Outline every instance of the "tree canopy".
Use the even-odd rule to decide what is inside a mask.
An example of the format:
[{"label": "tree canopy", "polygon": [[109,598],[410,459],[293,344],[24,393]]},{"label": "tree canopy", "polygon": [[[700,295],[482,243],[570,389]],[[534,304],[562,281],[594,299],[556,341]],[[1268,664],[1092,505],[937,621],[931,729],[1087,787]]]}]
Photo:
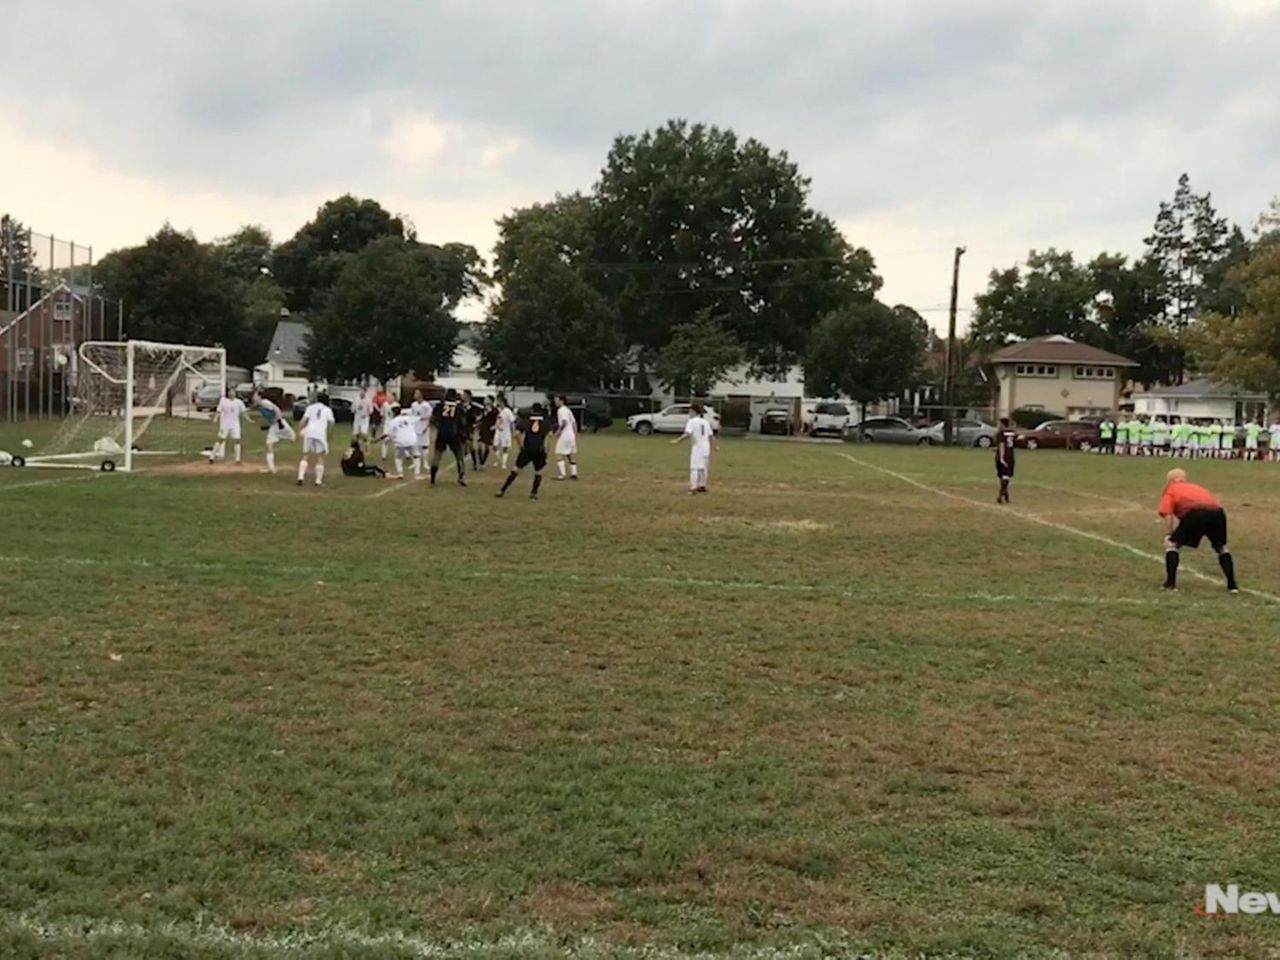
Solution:
[{"label": "tree canopy", "polygon": [[806,391],[813,396],[846,396],[863,406],[903,392],[914,386],[923,364],[928,335],[911,311],[896,310],[876,301],[851,304],[829,314],[821,320],[813,334],[804,363]]}]

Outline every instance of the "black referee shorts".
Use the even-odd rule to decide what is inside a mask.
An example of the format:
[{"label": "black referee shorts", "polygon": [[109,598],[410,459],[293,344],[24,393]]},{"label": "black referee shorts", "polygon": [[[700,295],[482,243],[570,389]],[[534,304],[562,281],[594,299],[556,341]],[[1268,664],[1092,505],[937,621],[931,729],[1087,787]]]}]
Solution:
[{"label": "black referee shorts", "polygon": [[1187,513],[1180,521],[1170,538],[1175,545],[1181,547],[1197,548],[1206,537],[1215,550],[1220,550],[1228,543],[1228,529],[1226,512],[1220,508],[1197,508]]}]

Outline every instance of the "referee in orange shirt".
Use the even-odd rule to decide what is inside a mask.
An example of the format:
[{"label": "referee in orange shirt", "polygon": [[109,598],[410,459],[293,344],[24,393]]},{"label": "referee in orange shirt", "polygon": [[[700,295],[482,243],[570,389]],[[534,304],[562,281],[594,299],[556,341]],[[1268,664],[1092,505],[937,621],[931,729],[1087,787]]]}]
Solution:
[{"label": "referee in orange shirt", "polygon": [[1165,590],[1176,590],[1181,547],[1197,548],[1202,540],[1207,538],[1218,557],[1220,566],[1226,577],[1228,590],[1233,593],[1238,592],[1233,560],[1227,544],[1227,515],[1220,502],[1206,489],[1188,481],[1184,470],[1176,468],[1168,472],[1166,484],[1158,511],[1166,526],[1165,548],[1166,578],[1164,585]]}]

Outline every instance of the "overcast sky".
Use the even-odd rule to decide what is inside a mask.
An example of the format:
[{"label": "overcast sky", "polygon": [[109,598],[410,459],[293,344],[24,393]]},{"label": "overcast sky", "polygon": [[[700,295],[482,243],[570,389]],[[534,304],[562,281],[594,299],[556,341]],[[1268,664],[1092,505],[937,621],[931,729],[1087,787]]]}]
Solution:
[{"label": "overcast sky", "polygon": [[965,244],[961,304],[970,305],[991,267],[1012,264],[1033,247],[1134,252],[1184,169],[1198,190],[1211,189],[1222,212],[1247,226],[1280,188],[1280,0],[678,0],[563,0],[559,2],[475,0],[6,0],[0,45],[0,207],[39,231],[93,244],[96,255],[142,241],[166,220],[207,240],[259,222],[285,240],[327,199],[345,192],[371,197],[414,220],[424,240],[471,242],[487,254],[495,237],[494,219],[514,207],[591,186],[616,133],[639,131],[678,116],[727,126],[789,152],[813,182],[812,201],[873,254],[886,281],[884,299],[912,304],[944,326],[952,247]]}]

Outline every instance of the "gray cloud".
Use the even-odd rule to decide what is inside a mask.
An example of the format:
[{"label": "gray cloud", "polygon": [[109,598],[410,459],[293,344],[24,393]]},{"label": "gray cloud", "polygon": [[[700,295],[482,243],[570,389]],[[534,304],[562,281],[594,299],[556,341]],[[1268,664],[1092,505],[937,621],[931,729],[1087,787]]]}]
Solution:
[{"label": "gray cloud", "polygon": [[[1259,0],[1101,2],[1078,0],[863,2],[731,0],[525,3],[286,0],[161,3],[138,0],[8,0],[0,93],[44,139],[88,147],[110,168],[192,190],[307,191],[331,189],[477,201],[589,187],[613,136],[681,116],[724,124],[790,152],[813,178],[816,203],[843,222],[904,217],[922,234],[933,219],[938,237],[969,233],[1013,243],[1136,229],[1185,168],[1236,217],[1249,217],[1280,189],[1275,164],[1280,118],[1271,103],[1280,87],[1280,12]],[[64,50],[51,71],[48,44]],[[853,237],[876,251],[877,237]]]}]

